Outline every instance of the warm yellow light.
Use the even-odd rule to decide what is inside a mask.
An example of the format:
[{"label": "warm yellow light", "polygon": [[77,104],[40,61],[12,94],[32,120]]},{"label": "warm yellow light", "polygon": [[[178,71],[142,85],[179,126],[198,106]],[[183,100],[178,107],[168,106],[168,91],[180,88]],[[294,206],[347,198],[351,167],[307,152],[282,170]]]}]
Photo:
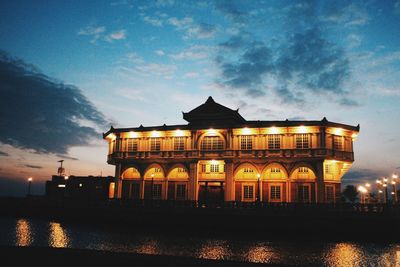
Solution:
[{"label": "warm yellow light", "polygon": [[391,191],[391,195],[394,195],[396,193],[392,192]]},{"label": "warm yellow light", "polygon": [[215,160],[211,160],[210,162],[212,165],[216,165],[218,162]]},{"label": "warm yellow light", "polygon": [[30,182],[33,180],[32,177],[29,177],[28,180]]},{"label": "warm yellow light", "polygon": [[179,137],[184,136],[184,132],[182,130],[178,129],[177,129],[174,134],[174,136],[175,136]]},{"label": "warm yellow light", "polygon": [[271,127],[269,132],[271,133],[269,134],[278,134],[279,132],[278,128],[273,126],[274,127]]},{"label": "warm yellow light", "polygon": [[242,129],[242,134],[244,135],[248,135],[252,133],[252,130],[250,128],[246,127]]},{"label": "warm yellow light", "polygon": [[335,128],[334,130],[334,134],[337,135],[342,135],[343,133],[343,129],[341,128]]},{"label": "warm yellow light", "polygon": [[368,189],[371,185],[369,183],[366,183],[365,185]]},{"label": "warm yellow light", "polygon": [[365,187],[361,186],[360,186],[357,188],[359,192],[364,193],[368,192],[367,191],[367,189]]},{"label": "warm yellow light", "polygon": [[207,130],[207,135],[216,135],[217,133],[218,132],[214,129],[211,128]]},{"label": "warm yellow light", "polygon": [[383,191],[381,190],[379,190],[378,193],[383,193]]},{"label": "warm yellow light", "polygon": [[389,180],[387,178],[383,178],[383,181],[386,182]]},{"label": "warm yellow light", "polygon": [[162,134],[158,131],[154,130],[151,132],[151,137],[160,137],[161,135]]},{"label": "warm yellow light", "polygon": [[307,127],[305,126],[300,126],[297,128],[297,132],[300,133],[307,133]]},{"label": "warm yellow light", "polygon": [[68,176],[64,176],[64,179],[67,180],[70,178]]},{"label": "warm yellow light", "polygon": [[58,187],[61,188],[65,188],[67,186],[64,184],[59,184]]},{"label": "warm yellow light", "polygon": [[398,177],[398,175],[397,174],[393,174],[392,177],[393,179],[397,179]]},{"label": "warm yellow light", "polygon": [[382,184],[382,181],[380,180],[376,180],[377,185],[378,184]]},{"label": "warm yellow light", "polygon": [[394,181],[390,182],[394,185],[397,183]]},{"label": "warm yellow light", "polygon": [[132,132],[129,132],[128,136],[129,134],[129,138],[137,138],[138,136],[139,135],[135,132],[131,131]]},{"label": "warm yellow light", "polygon": [[353,133],[352,136],[351,135],[353,142],[355,140],[358,135],[356,134],[358,133]]},{"label": "warm yellow light", "polygon": [[387,184],[383,184],[383,187],[387,187]]},{"label": "warm yellow light", "polygon": [[259,178],[262,176],[258,173],[257,176]]},{"label": "warm yellow light", "polygon": [[113,140],[117,137],[116,136],[114,133],[110,133],[109,136],[108,134],[106,138],[109,139]]}]

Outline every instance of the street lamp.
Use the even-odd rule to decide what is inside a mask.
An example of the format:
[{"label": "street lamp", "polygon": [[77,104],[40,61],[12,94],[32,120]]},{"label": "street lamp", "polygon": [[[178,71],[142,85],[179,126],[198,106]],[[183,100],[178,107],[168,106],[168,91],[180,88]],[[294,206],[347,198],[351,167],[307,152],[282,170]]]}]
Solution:
[{"label": "street lamp", "polygon": [[258,183],[257,190],[257,201],[260,202],[260,178],[261,176],[258,172],[257,175],[257,179]]},{"label": "street lamp", "polygon": [[28,191],[27,195],[30,196],[31,194],[31,184],[33,179],[31,178],[33,177],[29,177],[28,180]]},{"label": "street lamp", "polygon": [[370,201],[370,196],[369,191],[371,187],[371,184],[370,183],[366,183],[365,186],[366,189],[368,194],[367,195],[366,202],[369,203]]},{"label": "street lamp", "polygon": [[154,185],[153,187],[154,183],[154,173],[152,173],[151,176],[151,200],[153,200],[153,192],[154,194],[153,189]]},{"label": "street lamp", "polygon": [[394,195],[394,203],[397,203],[398,201],[397,187],[396,183],[397,185],[397,180],[398,176],[397,174],[393,174],[392,176],[392,180],[393,192],[391,193],[395,193],[391,195]]},{"label": "street lamp", "polygon": [[365,194],[369,191],[363,186],[358,186],[357,190],[358,188],[358,190],[361,194],[361,204],[365,204]]}]

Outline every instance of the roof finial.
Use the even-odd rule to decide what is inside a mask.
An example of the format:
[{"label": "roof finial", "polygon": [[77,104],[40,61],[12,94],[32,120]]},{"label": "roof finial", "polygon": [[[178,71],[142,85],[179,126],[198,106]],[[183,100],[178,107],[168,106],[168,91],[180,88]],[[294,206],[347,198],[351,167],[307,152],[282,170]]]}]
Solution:
[{"label": "roof finial", "polygon": [[209,102],[215,102],[212,97],[213,96],[209,96],[206,102],[206,103]]}]

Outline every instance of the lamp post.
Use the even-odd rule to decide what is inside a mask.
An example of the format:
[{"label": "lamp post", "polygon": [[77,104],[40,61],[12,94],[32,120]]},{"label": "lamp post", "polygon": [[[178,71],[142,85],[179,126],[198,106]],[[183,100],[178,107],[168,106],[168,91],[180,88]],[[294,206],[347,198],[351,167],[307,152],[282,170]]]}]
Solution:
[{"label": "lamp post", "polygon": [[397,174],[393,174],[392,177],[392,183],[394,195],[394,199],[393,199],[394,201],[393,202],[397,204],[398,202],[397,186],[397,180],[398,176]]},{"label": "lamp post", "polygon": [[257,176],[257,180],[258,184],[257,189],[257,202],[260,202],[260,178],[261,176],[258,172]]},{"label": "lamp post", "polygon": [[151,176],[151,200],[153,200],[153,189],[154,185],[153,187],[154,183],[154,173],[152,173]]},{"label": "lamp post", "polygon": [[367,204],[370,203],[370,191],[371,185],[370,183],[366,183],[365,186],[365,187],[367,191],[367,195],[366,202]]},{"label": "lamp post", "polygon": [[30,196],[31,194],[31,184],[33,179],[31,178],[33,177],[29,177],[28,180],[28,189],[27,196]]},{"label": "lamp post", "polygon": [[376,181],[378,193],[378,202],[381,203],[382,201],[381,194],[384,192],[381,190],[382,182],[382,181],[378,179]]},{"label": "lamp post", "polygon": [[364,186],[360,186],[357,188],[358,190],[361,194],[361,198],[360,200],[361,204],[365,204],[365,195],[368,191]]},{"label": "lamp post", "polygon": [[385,176],[383,179],[383,185],[382,185],[384,189],[384,203],[387,204],[388,200],[388,193],[387,184],[388,180]]}]

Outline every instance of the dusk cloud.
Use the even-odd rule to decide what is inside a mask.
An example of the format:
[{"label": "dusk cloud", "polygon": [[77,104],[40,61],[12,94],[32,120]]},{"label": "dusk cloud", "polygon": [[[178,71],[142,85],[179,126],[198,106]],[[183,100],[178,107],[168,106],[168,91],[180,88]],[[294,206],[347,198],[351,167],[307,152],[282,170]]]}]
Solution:
[{"label": "dusk cloud", "polygon": [[42,169],[43,167],[42,166],[27,164],[24,165],[24,166],[29,168],[38,169]]},{"label": "dusk cloud", "polygon": [[[0,53],[0,129],[0,142],[24,149],[31,149],[40,153],[49,153],[66,154],[69,148],[73,146],[82,146],[90,144],[92,140],[100,138],[100,133],[95,128],[104,128],[107,122],[104,117],[82,93],[77,87],[52,79],[21,60],[12,58],[4,53]],[[82,121],[86,125],[93,126],[83,126]]]},{"label": "dusk cloud", "polygon": [[0,156],[4,156],[5,157],[9,156],[9,154],[5,152],[1,151],[0,152]]}]

